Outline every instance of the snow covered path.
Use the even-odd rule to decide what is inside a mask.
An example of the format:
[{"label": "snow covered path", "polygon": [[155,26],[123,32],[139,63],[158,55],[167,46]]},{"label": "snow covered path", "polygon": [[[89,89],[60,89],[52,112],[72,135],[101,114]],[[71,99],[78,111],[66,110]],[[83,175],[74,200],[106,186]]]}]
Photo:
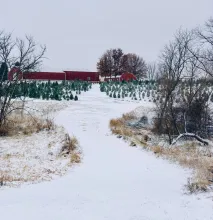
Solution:
[{"label": "snow covered path", "polygon": [[186,182],[187,174],[182,168],[161,159],[157,159],[152,154],[139,149],[130,147],[120,139],[110,135],[108,127],[109,120],[133,109],[140,105],[137,103],[126,102],[110,99],[104,94],[99,92],[97,84],[92,90],[84,94],[79,102],[73,102],[73,105],[60,113],[57,118],[57,122],[65,127],[70,134],[74,134],[80,142],[83,152],[83,160],[81,164],[75,167],[65,176],[52,181],[34,185],[24,186],[19,189],[7,189],[0,192],[0,218],[6,220],[116,220],[208,220],[213,219],[213,201],[205,196],[188,196],[183,194],[183,186]]}]

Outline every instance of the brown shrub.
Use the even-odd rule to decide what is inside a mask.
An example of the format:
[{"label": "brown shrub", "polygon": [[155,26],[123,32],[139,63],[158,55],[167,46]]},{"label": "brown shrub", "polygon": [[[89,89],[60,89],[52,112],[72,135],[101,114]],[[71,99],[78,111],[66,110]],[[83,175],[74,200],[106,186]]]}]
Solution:
[{"label": "brown shrub", "polygon": [[10,116],[5,124],[1,127],[0,128],[0,136],[11,136],[19,134],[29,135],[30,134],[37,132],[37,133],[44,130],[50,131],[48,130],[54,130],[55,128],[55,126],[53,120],[48,119],[44,119],[36,117],[32,117],[28,115],[22,116],[13,114],[13,115]]},{"label": "brown shrub", "polygon": [[163,154],[164,150],[163,152],[163,147],[159,146],[154,146],[151,148],[154,153],[157,154]]},{"label": "brown shrub", "polygon": [[43,119],[38,119],[34,122],[36,122],[36,131],[37,133],[44,130],[51,131],[49,130],[54,130],[55,128],[55,126],[53,120],[48,119],[42,120]]},{"label": "brown shrub", "polygon": [[8,136],[9,134],[9,127],[5,126],[1,126],[3,127],[0,127],[0,136]]},{"label": "brown shrub", "polygon": [[207,181],[200,180],[196,182],[194,182],[188,178],[187,184],[185,186],[188,192],[192,194],[198,192],[206,192],[208,190],[209,182]]},{"label": "brown shrub", "polygon": [[122,119],[118,118],[120,119],[111,119],[110,122],[110,128],[115,128],[123,126],[124,123]]},{"label": "brown shrub", "polygon": [[77,148],[79,144],[77,138],[75,136],[71,137],[67,134],[65,136],[64,145],[62,146],[61,153],[63,155],[69,155],[74,152]]},{"label": "brown shrub", "polygon": [[123,120],[127,121],[135,119],[135,116],[134,115],[130,113],[125,113],[127,114],[123,114],[122,117]]},{"label": "brown shrub", "polygon": [[2,173],[1,171],[0,176],[0,187],[3,186],[8,185],[6,184],[14,182],[27,181],[22,178],[18,177],[13,177],[9,175],[5,174],[7,173]]},{"label": "brown shrub", "polygon": [[71,154],[71,159],[70,160],[71,164],[76,163],[80,163],[81,162],[81,158],[80,153],[75,153],[77,152]]}]

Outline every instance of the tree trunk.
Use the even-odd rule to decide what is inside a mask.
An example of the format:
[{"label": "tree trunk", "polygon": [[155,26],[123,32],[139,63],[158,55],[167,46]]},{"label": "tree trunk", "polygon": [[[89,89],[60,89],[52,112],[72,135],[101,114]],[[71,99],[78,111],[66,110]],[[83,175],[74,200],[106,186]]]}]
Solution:
[{"label": "tree trunk", "polygon": [[190,137],[194,138],[205,145],[209,145],[209,143],[208,142],[197,135],[193,133],[185,133],[181,134],[173,141],[171,145],[173,145],[177,143],[177,140],[178,142],[181,138],[186,137]]}]

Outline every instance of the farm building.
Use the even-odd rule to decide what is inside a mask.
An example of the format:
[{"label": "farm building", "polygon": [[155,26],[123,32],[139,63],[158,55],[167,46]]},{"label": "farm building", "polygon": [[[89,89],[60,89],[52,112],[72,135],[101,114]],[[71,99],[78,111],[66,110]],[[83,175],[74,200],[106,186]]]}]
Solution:
[{"label": "farm building", "polygon": [[72,71],[54,72],[27,72],[23,73],[16,67],[15,67],[11,69],[11,70],[8,74],[8,79],[11,80],[17,79],[21,79],[40,80],[74,80],[93,81],[99,81],[99,74],[98,72],[94,72],[76,71]]},{"label": "farm building", "polygon": [[115,77],[111,76],[113,77],[107,77],[103,78],[103,81],[126,81],[137,80],[137,79],[134,74],[126,72],[121,75]]},{"label": "farm building", "polygon": [[72,71],[52,72],[26,72],[22,73],[19,69],[18,67],[14,67],[9,71],[8,76],[8,80],[22,79],[31,80],[75,80],[90,81],[94,82],[105,81],[126,81],[137,80],[137,78],[131,73],[126,72],[121,75],[114,77],[115,76],[109,77],[101,77],[99,73],[98,72],[80,71]]},{"label": "farm building", "polygon": [[126,81],[137,80],[136,76],[134,74],[126,72],[127,73],[123,73],[120,78],[120,81]]}]

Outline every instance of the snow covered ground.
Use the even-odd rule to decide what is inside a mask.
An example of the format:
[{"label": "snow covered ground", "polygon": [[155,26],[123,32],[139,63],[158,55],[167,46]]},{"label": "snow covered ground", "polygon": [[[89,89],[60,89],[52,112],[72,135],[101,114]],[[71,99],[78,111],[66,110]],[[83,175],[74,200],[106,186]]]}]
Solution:
[{"label": "snow covered ground", "polygon": [[75,135],[79,141],[83,152],[83,161],[79,166],[75,166],[68,174],[55,180],[34,185],[26,186],[16,189],[6,189],[0,192],[0,207],[1,219],[9,220],[14,219],[21,220],[68,220],[72,219],[79,220],[150,220],[209,220],[213,219],[213,201],[211,196],[206,194],[194,195],[185,195],[183,188],[186,183],[190,172],[184,170],[178,166],[170,163],[166,160],[158,159],[152,154],[139,149],[129,147],[127,143],[110,134],[108,126],[110,118],[120,117],[122,113],[128,112],[141,105],[141,103],[116,100],[108,97],[103,93],[99,93],[99,85],[94,85],[92,90],[82,95],[80,101],[75,102],[66,109],[60,112],[56,120],[59,125],[63,125],[68,132]]},{"label": "snow covered ground", "polygon": [[[65,157],[60,153],[66,141],[66,132],[64,128],[60,126],[56,126],[50,122],[49,126],[53,126],[48,130],[45,129],[39,132],[35,131],[38,127],[47,126],[46,121],[47,118],[51,120],[53,119],[56,112],[68,106],[68,102],[49,101],[48,103],[44,101],[34,100],[28,100],[25,104],[27,111],[23,118],[21,116],[17,111],[10,119],[16,121],[14,125],[18,128],[14,128],[13,135],[8,137],[0,137],[0,191],[6,187],[15,187],[25,183],[30,184],[50,180],[55,176],[62,175],[69,169],[70,163],[70,157]],[[31,115],[36,116],[33,119]],[[23,127],[26,127],[23,133]],[[19,105],[18,101],[16,104]]]}]

